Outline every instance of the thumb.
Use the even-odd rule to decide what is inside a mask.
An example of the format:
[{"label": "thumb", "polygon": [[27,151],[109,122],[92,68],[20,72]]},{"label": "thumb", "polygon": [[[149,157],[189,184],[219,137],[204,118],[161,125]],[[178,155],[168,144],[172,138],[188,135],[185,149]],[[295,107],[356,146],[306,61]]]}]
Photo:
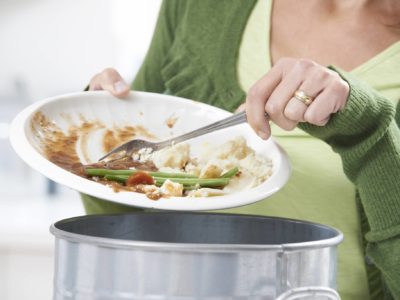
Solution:
[{"label": "thumb", "polygon": [[112,92],[115,96],[120,97],[128,96],[130,89],[126,82],[122,79],[115,82],[114,83],[112,87],[113,92]]},{"label": "thumb", "polygon": [[103,71],[100,75],[99,79],[101,88],[110,92],[115,96],[121,98],[126,97],[129,93],[130,89],[129,85],[125,82],[121,75],[115,69],[109,68]]},{"label": "thumb", "polygon": [[245,107],[246,103],[245,102],[241,104],[235,111],[235,113],[237,113],[245,111],[246,105]]}]

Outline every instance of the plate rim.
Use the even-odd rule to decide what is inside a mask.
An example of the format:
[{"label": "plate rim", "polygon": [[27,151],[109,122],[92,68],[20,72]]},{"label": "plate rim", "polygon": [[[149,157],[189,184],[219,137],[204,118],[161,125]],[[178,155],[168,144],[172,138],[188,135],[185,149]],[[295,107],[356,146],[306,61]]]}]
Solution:
[{"label": "plate rim", "polygon": [[[273,137],[267,140],[278,152],[280,156],[280,168],[268,180],[274,177],[276,181],[274,189],[270,189],[267,193],[262,189],[262,185],[251,189],[238,192],[228,195],[236,201],[230,201],[229,205],[223,200],[226,196],[201,197],[193,198],[173,197],[156,201],[148,199],[144,194],[132,192],[119,192],[122,193],[133,193],[132,198],[142,200],[131,203],[112,197],[102,198],[105,196],[114,196],[119,194],[112,191],[113,190],[109,187],[81,177],[70,172],[52,163],[36,150],[34,146],[30,143],[26,134],[26,129],[34,113],[47,104],[52,102],[59,101],[65,98],[85,96],[114,97],[106,91],[90,91],[88,92],[81,92],[69,93],[46,98],[31,104],[18,113],[11,123],[9,135],[10,142],[14,150],[23,161],[36,171],[48,178],[60,184],[79,192],[107,201],[145,209],[156,210],[191,211],[199,211],[227,209],[251,204],[266,199],[284,186],[289,179],[291,172],[291,167],[288,155],[281,145],[276,142]],[[136,91],[131,91],[129,97],[160,97],[180,102],[183,101],[190,101],[208,110],[213,110],[228,116],[230,112],[211,105],[177,96],[156,93]],[[43,162],[49,172],[44,172],[42,166]],[[252,200],[239,200],[242,198]],[[27,150],[25,155],[23,150]]]}]

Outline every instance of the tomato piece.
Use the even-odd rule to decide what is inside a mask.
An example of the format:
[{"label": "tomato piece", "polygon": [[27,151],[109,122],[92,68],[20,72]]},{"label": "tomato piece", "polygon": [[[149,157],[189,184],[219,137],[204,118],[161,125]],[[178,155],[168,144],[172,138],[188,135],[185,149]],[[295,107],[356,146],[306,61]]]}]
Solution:
[{"label": "tomato piece", "polygon": [[135,186],[141,184],[149,185],[153,185],[154,183],[154,179],[148,173],[144,172],[138,172],[129,176],[126,182],[126,185],[129,186]]}]

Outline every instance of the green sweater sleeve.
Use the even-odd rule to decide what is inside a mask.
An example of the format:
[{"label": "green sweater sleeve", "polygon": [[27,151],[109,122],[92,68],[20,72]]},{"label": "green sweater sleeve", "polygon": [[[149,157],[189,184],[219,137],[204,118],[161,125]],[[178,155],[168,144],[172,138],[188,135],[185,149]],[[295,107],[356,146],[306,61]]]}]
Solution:
[{"label": "green sweater sleeve", "polygon": [[182,13],[186,1],[172,0],[164,0],[161,5],[154,33],[146,56],[132,84],[133,90],[161,93],[165,92],[165,86],[161,75],[161,71],[165,58],[169,51],[174,41],[175,34],[183,14]]},{"label": "green sweater sleeve", "polygon": [[325,127],[320,127],[307,124],[300,124],[301,128],[312,135],[326,141],[341,156],[344,171],[348,177],[356,186],[371,230],[365,235],[368,243],[366,252],[368,256],[380,270],[394,298],[400,300],[400,176],[400,105],[395,109],[392,103],[383,97],[368,86],[358,81],[347,73],[339,72],[342,77],[350,84],[350,92],[348,101],[344,110],[334,115]]}]

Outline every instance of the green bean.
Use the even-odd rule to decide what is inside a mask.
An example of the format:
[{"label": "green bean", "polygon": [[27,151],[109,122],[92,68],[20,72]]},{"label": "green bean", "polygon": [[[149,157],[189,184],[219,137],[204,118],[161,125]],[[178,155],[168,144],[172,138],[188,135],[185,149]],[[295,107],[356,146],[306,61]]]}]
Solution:
[{"label": "green bean", "polygon": [[235,167],[231,169],[226,172],[219,177],[223,178],[231,178],[235,176],[239,171],[239,168],[237,167]]},{"label": "green bean", "polygon": [[[168,179],[173,182],[181,184],[185,186],[193,186],[197,185],[200,187],[221,187],[227,185],[229,182],[229,178],[210,178],[206,179],[192,178],[167,178],[153,177],[156,185],[161,185]],[[128,175],[105,175],[104,178],[108,180],[115,181],[122,183],[126,183],[126,182],[129,177]]]},{"label": "green bean", "polygon": [[195,179],[199,177],[196,176],[191,174],[183,173],[165,172],[149,172],[150,175],[154,177],[165,178],[191,178]]},{"label": "green bean", "polygon": [[[173,182],[180,183],[184,185],[198,185],[201,187],[220,187],[224,186],[228,184],[230,179],[228,178],[209,178],[205,179],[193,178],[168,178]],[[165,178],[153,177],[157,184],[158,183],[164,183],[167,179]]]},{"label": "green bean", "polygon": [[121,183],[126,183],[127,180],[129,176],[123,175],[108,175],[108,174],[104,176],[105,179],[111,181],[115,181]]},{"label": "green bean", "polygon": [[[87,175],[92,176],[98,176],[102,177],[108,175],[121,175],[128,176],[142,171],[138,170],[132,170],[134,169],[126,170],[119,170],[105,169],[87,168],[86,171]],[[167,178],[197,178],[196,176],[191,174],[181,173],[155,172],[145,172],[154,177]]]},{"label": "green bean", "polygon": [[[223,174],[217,178],[199,178],[195,176],[190,174],[178,173],[156,172],[145,172],[152,176],[155,182],[155,185],[160,186],[168,179],[175,183],[179,183],[183,185],[185,190],[194,189],[200,187],[222,187],[227,185],[232,177],[236,175],[239,171],[238,167],[234,167]],[[130,175],[140,172],[139,170],[119,170],[105,169],[87,168],[86,171],[87,175],[92,176],[96,176],[103,177],[107,180],[114,181],[125,184],[128,179]]]},{"label": "green bean", "polygon": [[[183,189],[187,191],[192,190],[198,189],[199,187],[199,185],[183,185]],[[157,187],[161,187],[164,182],[155,182],[155,184]]]}]

